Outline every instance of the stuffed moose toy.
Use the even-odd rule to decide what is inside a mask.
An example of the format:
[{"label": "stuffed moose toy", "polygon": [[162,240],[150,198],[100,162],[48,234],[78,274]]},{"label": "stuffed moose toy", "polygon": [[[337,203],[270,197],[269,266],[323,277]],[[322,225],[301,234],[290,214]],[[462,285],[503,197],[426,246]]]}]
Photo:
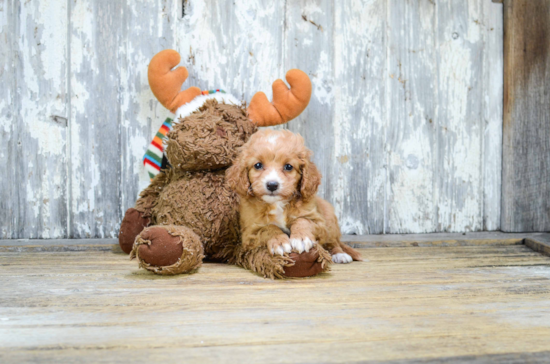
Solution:
[{"label": "stuffed moose toy", "polygon": [[296,69],[288,71],[286,77],[291,89],[280,78],[273,83],[273,103],[269,101],[262,91],[254,95],[247,109],[243,108],[238,100],[229,94],[220,92],[209,93],[193,87],[180,91],[189,74],[185,67],[173,68],[179,64],[180,56],[175,50],[164,50],[153,57],[148,68],[148,79],[152,91],[161,104],[175,114],[176,118],[172,129],[166,136],[163,146],[169,165],[154,177],[148,187],[141,192],[134,208],[128,209],[121,224],[119,239],[121,249],[137,260],[141,267],[157,274],[168,275],[193,272],[201,266],[203,259],[234,264],[270,278],[301,277],[311,276],[329,270],[330,255],[321,248],[314,248],[308,252],[288,254],[284,256],[272,255],[265,246],[252,250],[242,250],[240,239],[238,197],[225,183],[225,172],[237,155],[239,149],[259,127],[283,124],[296,117],[306,108],[311,95],[311,82],[305,73]]}]

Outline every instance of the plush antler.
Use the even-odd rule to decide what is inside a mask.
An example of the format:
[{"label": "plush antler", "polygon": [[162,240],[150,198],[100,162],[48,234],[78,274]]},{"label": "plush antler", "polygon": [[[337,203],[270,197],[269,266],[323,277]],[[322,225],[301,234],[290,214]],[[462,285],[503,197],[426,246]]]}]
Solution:
[{"label": "plush antler", "polygon": [[296,117],[307,107],[311,96],[312,88],[311,82],[307,74],[300,70],[296,69],[292,69],[287,72],[286,79],[291,86],[290,91],[282,79],[278,79],[272,84],[273,94],[273,101],[271,104],[263,92],[257,92],[253,97],[248,108],[248,117],[259,126],[269,126],[283,124]]},{"label": "plush antler", "polygon": [[171,69],[178,65],[181,59],[179,53],[174,50],[168,49],[157,53],[152,59],[148,68],[148,79],[151,90],[160,103],[172,112],[175,113],[178,108],[184,104],[189,102],[202,93],[198,87],[191,87],[181,92],[181,87],[189,75],[186,67],[179,67],[173,70]]}]

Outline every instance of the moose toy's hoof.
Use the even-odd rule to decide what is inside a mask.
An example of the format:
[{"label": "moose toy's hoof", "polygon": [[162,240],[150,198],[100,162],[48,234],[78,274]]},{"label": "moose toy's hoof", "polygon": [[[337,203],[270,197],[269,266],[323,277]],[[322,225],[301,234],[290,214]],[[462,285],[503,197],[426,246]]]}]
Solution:
[{"label": "moose toy's hoof", "polygon": [[304,252],[300,254],[293,252],[289,256],[295,263],[291,266],[286,266],[284,269],[284,276],[289,277],[296,278],[314,276],[328,270],[330,262],[330,256],[323,248],[322,252],[319,248],[314,248],[308,252]]},{"label": "moose toy's hoof", "polygon": [[140,267],[158,274],[165,275],[171,275],[190,272],[197,269],[201,266],[204,255],[203,247],[198,236],[188,228],[179,226],[152,226],[143,230],[136,239],[131,254],[132,259],[137,258]]},{"label": "moose toy's hoof", "polygon": [[119,233],[119,244],[122,250],[127,254],[131,252],[136,238],[150,223],[150,218],[144,218],[141,212],[133,208],[129,208],[126,212],[124,217],[122,221]]}]

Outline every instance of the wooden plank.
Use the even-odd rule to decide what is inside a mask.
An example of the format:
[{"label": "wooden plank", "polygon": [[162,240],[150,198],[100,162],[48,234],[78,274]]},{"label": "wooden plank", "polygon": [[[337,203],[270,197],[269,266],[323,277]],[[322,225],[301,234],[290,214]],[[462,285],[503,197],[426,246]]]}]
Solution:
[{"label": "wooden plank", "polygon": [[342,230],[348,234],[379,234],[385,232],[386,172],[386,153],[385,148],[387,109],[385,100],[387,89],[386,58],[387,36],[386,1],[379,0],[366,2],[353,0],[334,3],[334,49],[333,113],[324,125],[317,126],[318,118],[312,118],[307,132],[311,133],[313,129],[326,129],[322,144],[312,139],[311,144],[318,150],[329,149],[330,155],[325,154],[328,175],[324,179],[325,194],[334,205],[337,212]]},{"label": "wooden plank", "polygon": [[[179,357],[184,356],[192,362],[209,363],[244,362],[268,358],[278,358],[281,352],[287,353],[291,350],[291,354],[298,356],[293,347],[283,344],[274,344],[267,348],[262,348],[263,354],[259,354],[256,347],[222,348],[195,349],[192,353],[188,349],[162,348],[163,357]],[[498,354],[451,356],[431,358],[384,360],[384,364],[427,364],[432,363],[463,364],[469,363],[484,364],[508,364],[517,363],[546,364],[550,351],[512,353]],[[326,355],[322,358],[318,358],[324,363],[335,363],[344,362],[343,356],[334,354],[342,351],[346,352],[345,359],[352,360],[363,357],[359,354],[364,343],[340,343],[334,344],[328,343],[322,350]],[[29,358],[32,362],[38,361],[45,363],[56,363],[60,361],[67,362],[73,358],[69,352],[58,350],[51,352],[42,352],[24,353],[20,352],[10,353],[9,358],[18,363]],[[124,358],[127,352],[123,349],[114,349],[107,352],[97,351],[92,348],[81,351],[85,362],[93,360],[88,357],[93,354],[96,360],[117,363],[125,363]],[[154,360],[157,356],[147,349],[136,348],[132,352],[134,362],[143,363]],[[305,344],[300,349],[318,350],[317,345]],[[367,359],[361,363],[374,363]],[[444,346],[443,340],[440,344]],[[352,351],[354,355],[349,354]]]},{"label": "wooden plank", "polygon": [[524,0],[505,0],[504,6],[504,100],[503,151],[502,212],[501,227],[503,231],[550,231],[550,99],[548,95],[550,91],[550,56],[549,52],[550,22],[550,2],[543,0],[534,1]]},{"label": "wooden plank", "polygon": [[[389,65],[390,69],[390,117],[388,131],[390,176],[388,190],[388,231],[392,233],[443,231],[477,231],[498,228],[500,183],[499,140],[500,127],[498,101],[500,79],[491,76],[499,70],[499,43],[491,33],[500,22],[494,15],[484,18],[483,3],[478,1],[446,1],[437,2],[412,3],[409,7],[390,3],[389,20],[397,24],[390,27]],[[495,70],[488,70],[488,63],[494,63]],[[492,45],[484,50],[484,39]],[[405,31],[405,25],[415,24]],[[410,21],[401,22],[404,17]]]},{"label": "wooden plank", "polygon": [[4,289],[0,299],[0,359],[4,362],[24,361],[57,362],[96,362],[104,359],[113,362],[155,362],[167,357],[185,357],[186,362],[297,362],[412,361],[467,357],[505,357],[511,353],[524,357],[546,350],[550,334],[550,322],[545,319],[550,301],[550,259],[520,245],[499,247],[391,248],[361,250],[367,262],[333,266],[333,271],[315,278],[280,281],[267,280],[239,268],[220,264],[205,264],[196,274],[162,277],[140,270],[125,256],[102,252],[38,253],[0,253],[0,275]]},{"label": "wooden plank", "polygon": [[350,245],[358,248],[379,247],[410,247],[414,246],[421,247],[438,247],[492,245],[514,245],[523,244],[524,239],[529,238],[535,240],[543,240],[546,234],[536,233],[527,234],[523,233],[479,232],[472,232],[470,233],[442,233],[420,234],[371,235],[358,236],[350,235],[344,235],[342,241]]},{"label": "wooden plank", "polygon": [[[149,185],[150,179],[143,166],[142,160],[147,148],[160,127],[167,117],[174,117],[171,113],[161,105],[152,93],[148,85],[147,72],[149,62],[156,53],[164,49],[176,49],[176,39],[175,34],[177,26],[181,23],[181,1],[171,0],[153,0],[127,1],[124,6],[122,24],[122,35],[120,75],[121,120],[120,126],[121,172],[120,200],[122,213],[134,205],[139,193],[144,188]],[[183,58],[187,57],[187,50],[180,50]]]},{"label": "wooden plank", "polygon": [[524,244],[535,251],[550,257],[550,234],[541,234],[538,236],[528,237],[524,239]]},{"label": "wooden plank", "polygon": [[[361,235],[342,235],[342,242],[357,248],[396,247],[443,247],[466,246],[478,246],[482,245],[491,246],[518,245],[523,244],[527,239],[544,244],[548,241],[550,234],[540,233],[513,233],[491,232],[474,232],[470,233],[447,233],[413,234]],[[91,250],[120,251],[117,239],[106,239],[0,239],[0,251],[12,251],[16,252],[31,251],[61,251],[84,250],[88,245]]]},{"label": "wooden plank", "polygon": [[482,1],[482,18],[480,25],[483,41],[483,57],[482,62],[483,82],[482,89],[483,93],[482,138],[482,166],[483,216],[483,230],[491,231],[500,229],[502,169],[502,131],[503,109],[503,20],[502,5]]},{"label": "wooden plank", "polygon": [[386,233],[418,233],[440,231],[445,228],[438,225],[438,203],[452,196],[447,195],[439,196],[437,168],[439,155],[437,130],[439,121],[436,111],[437,83],[433,73],[437,70],[436,50],[434,46],[436,42],[434,28],[437,18],[435,2],[425,1],[404,3],[398,0],[388,0],[388,52],[387,89],[385,97],[389,101],[386,134],[387,166],[388,170],[387,191]]},{"label": "wooden plank", "polygon": [[239,99],[248,102],[257,91],[264,91],[271,100],[271,84],[278,78],[284,78],[284,71],[282,67],[282,53],[284,14],[284,1],[276,1],[258,0],[242,2],[222,2],[210,0],[205,2],[185,1],[185,17],[179,21],[177,29],[177,48],[182,54],[182,62],[189,70],[189,85],[197,86],[204,90],[221,88],[231,93]]},{"label": "wooden plank", "polygon": [[71,75],[70,79],[71,97],[70,136],[70,151],[71,157],[69,165],[70,181],[70,237],[77,238],[102,237],[113,237],[117,236],[122,214],[120,197],[121,193],[121,157],[119,127],[121,115],[121,100],[119,91],[121,63],[122,59],[119,49],[122,43],[122,15],[123,6],[121,2],[100,2],[87,0],[70,3],[70,59]]},{"label": "wooden plank", "polygon": [[[499,363],[544,363],[550,354],[550,351],[540,351],[542,352],[526,353],[512,353],[500,354],[478,355],[472,355],[449,357],[433,359],[405,360],[392,361],[384,364],[411,363],[409,364],[418,363],[430,363],[443,362],[447,364],[455,364],[474,363],[478,364]],[[493,0],[493,2],[502,2],[502,0]]]},{"label": "wooden plank", "polygon": [[0,82],[2,86],[0,90],[0,142],[3,146],[0,150],[0,165],[5,174],[0,180],[0,238],[17,238],[17,230],[19,210],[16,197],[19,191],[16,181],[17,133],[19,129],[15,127],[14,119],[15,107],[17,103],[16,85],[14,72],[15,66],[15,36],[16,20],[13,2],[8,0],[0,0]]},{"label": "wooden plank", "polygon": [[482,83],[483,41],[480,20],[482,16],[481,2],[476,0],[465,1],[461,0],[438,1],[436,38],[437,42],[437,70],[435,75],[437,82],[437,147],[435,151],[437,162],[435,173],[438,197],[436,201],[437,209],[436,219],[437,231],[478,231],[483,229],[483,204],[484,198],[482,190],[482,132],[483,128],[482,103]]},{"label": "wooden plank", "polygon": [[106,239],[22,239],[0,239],[0,252],[58,252],[81,251],[107,251],[117,253],[123,253],[118,243],[118,239],[111,239]]},{"label": "wooden plank", "polygon": [[21,2],[3,1],[0,5],[2,9],[2,38],[0,42],[2,49],[2,100],[0,104],[2,111],[2,134],[1,169],[6,173],[0,182],[0,218],[1,222],[0,238],[39,238],[62,237],[67,235],[66,156],[67,79],[67,67],[64,61],[67,53],[67,11],[65,2],[55,2],[46,7],[40,2]]},{"label": "wooden plank", "polygon": [[333,59],[334,43],[333,36],[334,32],[332,8],[333,4],[331,0],[302,0],[287,3],[285,9],[284,47],[284,72],[293,68],[298,68],[307,73],[311,80],[313,89],[312,96],[307,108],[299,117],[289,122],[286,126],[289,130],[300,134],[304,137],[306,144],[314,153],[313,159],[323,176],[322,184],[319,190],[319,195],[331,201],[334,191],[329,187],[337,183],[334,174],[330,173],[329,168],[334,162],[335,156],[333,125],[334,97]]}]

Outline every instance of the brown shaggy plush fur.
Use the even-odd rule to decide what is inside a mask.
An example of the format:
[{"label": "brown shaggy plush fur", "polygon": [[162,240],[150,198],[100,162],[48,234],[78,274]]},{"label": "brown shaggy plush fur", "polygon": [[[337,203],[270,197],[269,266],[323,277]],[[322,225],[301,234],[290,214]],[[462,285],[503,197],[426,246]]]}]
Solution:
[{"label": "brown shaggy plush fur", "polygon": [[159,196],[162,191],[164,187],[168,182],[167,175],[166,173],[159,173],[151,182],[148,187],[143,190],[140,194],[139,198],[136,202],[135,209],[143,214],[142,217],[145,218],[152,218],[152,209],[156,204],[158,200]]},{"label": "brown shaggy plush fur", "polygon": [[167,171],[167,183],[159,194],[157,202],[152,210],[153,222],[157,225],[171,225],[188,226],[201,238],[205,248],[205,253],[212,258],[218,258],[217,253],[223,247],[225,242],[239,241],[240,237],[238,221],[238,200],[236,195],[226,187],[224,170],[218,171],[183,172],[171,169]]},{"label": "brown shaggy plush fur", "polygon": [[237,148],[243,145],[256,130],[256,126],[247,118],[244,110],[237,106],[218,103],[214,100],[209,100],[196,112],[175,124],[172,131],[168,135],[166,152],[172,166],[176,169],[190,171],[219,169],[231,165],[238,152]]}]

